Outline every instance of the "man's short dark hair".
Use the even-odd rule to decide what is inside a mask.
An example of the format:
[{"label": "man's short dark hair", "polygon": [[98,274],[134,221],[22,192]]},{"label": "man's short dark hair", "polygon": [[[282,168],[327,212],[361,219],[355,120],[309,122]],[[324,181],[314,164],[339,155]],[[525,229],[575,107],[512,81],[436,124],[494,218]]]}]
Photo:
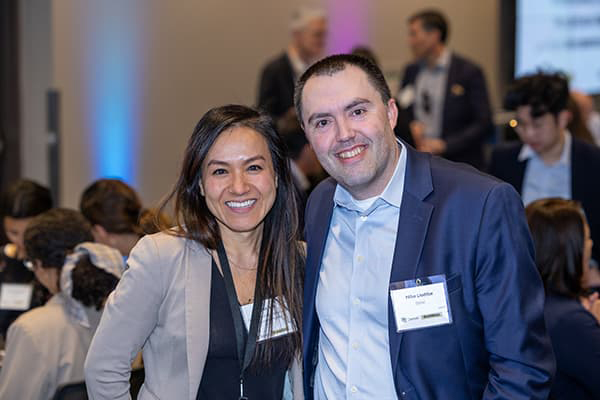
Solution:
[{"label": "man's short dark hair", "polygon": [[60,208],[54,208],[35,217],[29,224],[24,235],[25,250],[28,258],[41,261],[42,267],[49,268],[61,268],[65,261],[66,256],[80,243],[94,240],[91,231],[91,225],[82,214],[75,210]]},{"label": "man's short dark hair", "polygon": [[525,76],[518,79],[514,83],[509,89],[504,100],[504,108],[508,110],[513,111],[522,106],[531,106],[531,117],[536,118],[542,116],[547,113],[552,113],[555,117],[560,112],[566,109],[569,96],[569,88],[568,81],[565,75],[559,72],[553,73],[537,72],[536,74]]},{"label": "man's short dark hair", "polygon": [[324,75],[331,76],[346,69],[347,66],[353,66],[358,68],[365,72],[369,81],[381,96],[382,100],[385,104],[392,98],[390,90],[381,70],[372,62],[367,58],[355,55],[347,54],[340,54],[327,57],[317,62],[307,69],[298,80],[295,87],[294,102],[299,121],[303,124],[302,109],[302,96],[304,87],[306,83],[311,77]]},{"label": "man's short dark hair", "polygon": [[449,30],[448,22],[442,13],[436,10],[424,10],[412,15],[408,20],[410,24],[416,21],[421,21],[423,29],[428,32],[435,30],[440,33],[440,42],[445,44],[448,36]]}]

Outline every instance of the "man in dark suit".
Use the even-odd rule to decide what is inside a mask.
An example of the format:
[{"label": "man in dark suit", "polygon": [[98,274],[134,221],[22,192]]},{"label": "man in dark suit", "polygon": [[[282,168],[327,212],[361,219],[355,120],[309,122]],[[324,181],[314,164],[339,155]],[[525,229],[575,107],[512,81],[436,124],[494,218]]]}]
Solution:
[{"label": "man in dark suit", "polygon": [[294,84],[296,80],[312,62],[316,61],[323,54],[325,47],[325,40],[327,29],[327,22],[324,12],[318,8],[302,7],[293,13],[290,28],[292,35],[292,39],[285,52],[281,54],[266,64],[261,73],[258,97],[258,107],[269,114],[277,121],[287,113],[295,114],[293,104]]},{"label": "man in dark suit", "polygon": [[[521,141],[501,145],[493,151],[490,166],[490,173],[514,186],[521,195],[525,206],[538,198],[557,197],[576,200],[581,203],[587,217],[592,237],[595,243],[600,243],[600,185],[597,184],[600,171],[600,149],[573,137],[566,128],[569,122],[569,113],[567,109],[569,94],[568,82],[565,76],[557,73],[551,74],[540,72],[517,80],[509,90],[505,98],[504,105],[507,110],[516,111],[516,125],[515,130]],[[600,257],[600,245],[593,246],[592,263],[597,267]]]},{"label": "man in dark suit", "polygon": [[443,15],[436,11],[423,11],[409,18],[409,44],[418,62],[407,66],[401,82],[401,88],[397,97],[400,105],[399,129],[401,137],[412,137],[418,150],[432,153],[455,161],[466,162],[478,168],[483,167],[483,147],[486,137],[490,135],[493,129],[490,107],[485,79],[481,68],[474,63],[450,51],[446,46],[448,31],[448,25]]},{"label": "man in dark suit", "polygon": [[305,132],[323,167],[331,176],[313,191],[307,204],[305,230],[307,245],[303,325],[305,394],[307,398],[422,399],[543,399],[547,397],[554,368],[554,358],[543,320],[543,288],[534,263],[532,245],[519,196],[511,186],[482,174],[469,166],[455,164],[417,151],[395,137],[393,131],[397,116],[397,107],[380,70],[364,58],[340,54],[317,62],[306,71],[296,84],[295,107]]}]

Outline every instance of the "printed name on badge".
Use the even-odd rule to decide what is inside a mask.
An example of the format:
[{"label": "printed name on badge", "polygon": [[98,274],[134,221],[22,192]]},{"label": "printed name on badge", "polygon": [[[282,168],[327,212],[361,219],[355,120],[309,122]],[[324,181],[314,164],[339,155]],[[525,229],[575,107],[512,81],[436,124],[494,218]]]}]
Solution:
[{"label": "printed name on badge", "polygon": [[428,277],[392,283],[390,286],[390,292],[396,325],[398,332],[409,330],[438,326],[452,323],[452,318],[448,296],[445,275],[436,275]]},{"label": "printed name on badge", "polygon": [[[284,310],[279,299],[274,302],[272,320],[272,326],[270,335],[268,321],[272,299],[268,299],[263,302],[263,308],[260,320],[260,332],[258,336],[257,342],[275,338],[296,332],[296,328],[286,307]],[[253,308],[253,304],[248,304],[241,307],[242,315],[247,331],[249,330]]]}]

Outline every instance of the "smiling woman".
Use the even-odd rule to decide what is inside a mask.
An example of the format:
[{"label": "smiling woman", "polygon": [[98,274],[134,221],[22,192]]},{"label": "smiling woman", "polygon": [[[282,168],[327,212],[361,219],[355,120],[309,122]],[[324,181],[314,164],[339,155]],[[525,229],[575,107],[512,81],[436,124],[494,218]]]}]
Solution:
[{"label": "smiling woman", "polygon": [[205,198],[208,207],[219,223],[223,234],[223,229],[235,232],[251,232],[255,230],[254,235],[259,234],[263,227],[258,227],[262,222],[275,201],[276,189],[276,180],[272,162],[267,143],[263,136],[254,129],[243,126],[237,126],[229,129],[219,136],[209,151],[202,167],[203,175],[200,185],[201,193]]},{"label": "smiling woman", "polygon": [[[166,398],[189,399],[239,398],[260,399],[303,398],[300,368],[298,362],[301,346],[302,289],[304,265],[304,250],[299,238],[295,191],[282,142],[270,118],[246,106],[229,105],[210,110],[199,121],[188,143],[179,180],[163,205],[163,210],[173,199],[177,225],[160,233],[143,238],[130,254],[128,271],[108,302],[86,362],[86,380],[90,397],[96,399],[114,399],[127,392],[127,381],[120,378],[129,374],[129,358],[142,347],[146,376],[139,398]],[[289,370],[291,390],[284,392],[285,376]]]}]

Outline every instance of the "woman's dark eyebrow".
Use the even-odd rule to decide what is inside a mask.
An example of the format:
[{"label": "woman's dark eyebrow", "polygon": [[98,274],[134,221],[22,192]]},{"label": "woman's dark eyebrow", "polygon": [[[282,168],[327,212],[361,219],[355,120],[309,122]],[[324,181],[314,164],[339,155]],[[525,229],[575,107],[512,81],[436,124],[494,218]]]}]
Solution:
[{"label": "woman's dark eyebrow", "polygon": [[[265,157],[261,155],[257,155],[244,160],[244,164],[247,164],[253,162],[257,160],[261,160],[266,161]],[[215,160],[210,160],[207,164],[207,166],[214,165],[229,165],[229,163],[225,161]]]}]

